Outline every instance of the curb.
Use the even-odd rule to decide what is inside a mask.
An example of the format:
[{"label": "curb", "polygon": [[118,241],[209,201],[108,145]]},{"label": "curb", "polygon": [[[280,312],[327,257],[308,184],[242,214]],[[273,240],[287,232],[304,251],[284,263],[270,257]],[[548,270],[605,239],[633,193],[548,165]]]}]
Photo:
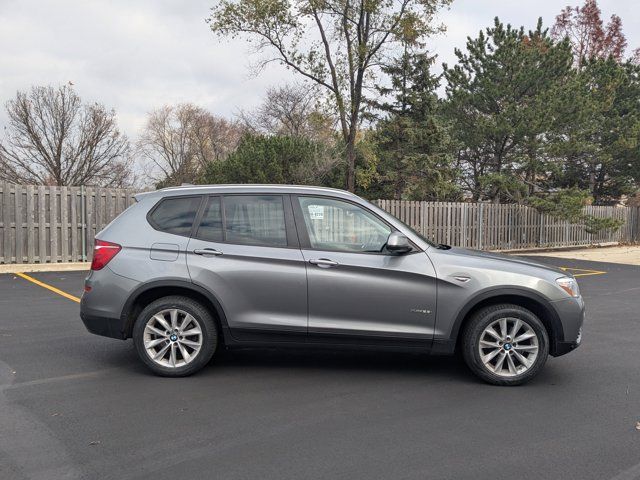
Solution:
[{"label": "curb", "polygon": [[72,271],[82,271],[89,270],[91,264],[87,262],[71,262],[67,263],[57,263],[35,264],[10,264],[0,265],[0,274],[4,273],[31,272],[49,272]]},{"label": "curb", "polygon": [[554,252],[566,252],[582,250],[588,250],[605,249],[613,247],[617,247],[628,246],[628,244],[624,244],[617,242],[609,242],[603,243],[577,246],[549,247],[544,247],[523,249],[507,250],[490,250],[490,252],[497,253],[514,254],[518,254]]}]

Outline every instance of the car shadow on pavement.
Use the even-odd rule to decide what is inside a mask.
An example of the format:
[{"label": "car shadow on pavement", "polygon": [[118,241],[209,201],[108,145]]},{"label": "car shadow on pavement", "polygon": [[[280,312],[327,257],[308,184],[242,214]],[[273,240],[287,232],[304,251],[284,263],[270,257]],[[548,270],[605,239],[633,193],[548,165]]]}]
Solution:
[{"label": "car shadow on pavement", "polygon": [[[363,350],[334,350],[317,348],[306,350],[301,347],[281,349],[256,347],[257,348],[223,349],[218,350],[209,364],[192,378],[215,376],[221,374],[228,376],[271,373],[292,375],[313,372],[313,374],[346,374],[356,373],[382,379],[392,375],[396,378],[434,380],[452,380],[467,384],[487,385],[469,371],[460,355],[446,356],[433,356],[422,353],[415,353]],[[113,356],[105,352],[105,361],[113,368],[120,368],[127,371],[132,375],[154,376],[140,361],[131,341],[127,341],[127,348],[113,349]],[[544,383],[552,385],[563,382],[561,369],[556,369],[551,361],[532,384]]]}]

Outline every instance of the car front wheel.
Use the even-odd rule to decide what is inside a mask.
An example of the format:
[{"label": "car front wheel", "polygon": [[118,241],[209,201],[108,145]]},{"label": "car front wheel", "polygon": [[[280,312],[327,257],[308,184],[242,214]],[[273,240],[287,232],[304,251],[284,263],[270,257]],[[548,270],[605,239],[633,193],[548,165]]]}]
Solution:
[{"label": "car front wheel", "polygon": [[170,296],[156,300],[148,305],[139,315],[134,325],[133,339],[137,353],[143,362],[155,373],[162,376],[178,377],[191,375],[205,366],[213,356],[217,343],[217,330],[216,325],[209,311],[203,306],[191,298],[179,296]]},{"label": "car front wheel", "polygon": [[537,316],[525,308],[511,304],[502,304],[484,308],[475,313],[463,332],[462,347],[465,361],[475,375],[488,382],[496,385],[520,385],[532,379],[542,368],[547,360],[549,349],[549,339],[546,329]]}]

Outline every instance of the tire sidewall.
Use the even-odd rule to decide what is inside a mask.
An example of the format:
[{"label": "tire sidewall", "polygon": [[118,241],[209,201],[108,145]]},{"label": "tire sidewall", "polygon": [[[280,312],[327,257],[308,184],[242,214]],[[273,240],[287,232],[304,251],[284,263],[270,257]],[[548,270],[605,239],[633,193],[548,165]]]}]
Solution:
[{"label": "tire sidewall", "polygon": [[[218,337],[217,329],[214,321],[207,309],[197,302],[187,297],[176,297],[161,298],[149,304],[139,315],[135,322],[132,334],[134,344],[138,355],[145,365],[158,375],[175,377],[188,376],[203,368],[211,359],[216,350]],[[194,316],[202,331],[202,346],[195,359],[186,365],[175,368],[165,367],[154,362],[148,355],[144,346],[144,331],[149,319],[160,311],[174,308],[182,310]]]},{"label": "tire sidewall", "polygon": [[[500,305],[493,307],[489,307],[480,311],[473,318],[467,328],[464,335],[463,355],[467,364],[475,374],[487,382],[498,385],[520,385],[532,379],[543,367],[548,357],[549,347],[549,338],[545,327],[535,314],[524,308],[514,305]],[[504,317],[517,318],[529,325],[538,337],[538,355],[533,366],[521,374],[513,377],[502,377],[488,370],[482,361],[478,347],[481,334],[488,325]]]}]

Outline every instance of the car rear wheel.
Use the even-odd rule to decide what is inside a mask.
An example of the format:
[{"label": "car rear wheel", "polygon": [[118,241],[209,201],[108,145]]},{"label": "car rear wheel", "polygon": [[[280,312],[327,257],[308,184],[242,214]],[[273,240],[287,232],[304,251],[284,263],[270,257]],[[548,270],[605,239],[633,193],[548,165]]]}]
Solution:
[{"label": "car rear wheel", "polygon": [[542,368],[547,360],[549,349],[549,341],[546,329],[537,316],[525,308],[511,304],[502,304],[484,308],[475,313],[463,332],[462,343],[463,356],[467,365],[479,378],[496,385],[520,385],[532,379]]},{"label": "car rear wheel", "polygon": [[148,305],[138,316],[133,329],[133,340],[138,354],[142,361],[155,373],[162,376],[178,377],[191,375],[205,366],[215,353],[218,335],[216,325],[209,311],[203,306],[191,298],[179,296],[170,296],[158,299]]}]

